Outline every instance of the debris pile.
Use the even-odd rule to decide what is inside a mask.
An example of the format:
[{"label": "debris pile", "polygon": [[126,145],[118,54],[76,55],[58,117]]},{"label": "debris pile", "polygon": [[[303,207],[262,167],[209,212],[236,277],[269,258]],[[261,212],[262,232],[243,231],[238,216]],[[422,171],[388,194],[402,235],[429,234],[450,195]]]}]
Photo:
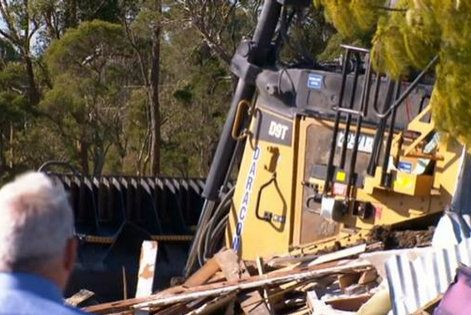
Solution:
[{"label": "debris pile", "polygon": [[[144,281],[145,289],[138,292],[134,298],[86,307],[85,311],[97,314],[241,314],[315,314],[320,315],[365,314],[432,314],[448,287],[452,282],[457,268],[460,264],[471,265],[471,239],[466,239],[458,245],[453,245],[446,248],[418,247],[404,249],[384,250],[385,244],[381,242],[362,244],[322,254],[302,254],[263,258],[258,258],[254,261],[241,261],[233,250],[223,250],[210,259],[190,277],[183,282],[160,292],[151,294],[152,285],[147,282],[153,278],[153,267],[148,263],[155,258],[156,244],[143,244],[142,266],[139,281]],[[416,234],[412,231],[405,231],[397,237],[402,237],[409,241],[416,239],[415,245],[429,243],[429,232]],[[73,299],[76,302],[89,296],[90,292],[83,292]],[[383,239],[390,239],[391,235],[384,231],[379,231]],[[149,259],[143,259],[147,255],[151,255]]]},{"label": "debris pile", "polygon": [[254,262],[240,261],[234,251],[226,250],[218,253],[182,284],[146,297],[125,300],[88,307],[86,311],[98,314],[145,311],[155,314],[209,314],[221,309],[234,314],[322,314],[321,309],[330,309],[330,315],[335,309],[342,313],[356,311],[377,291],[380,280],[376,269],[367,261],[361,259],[357,256],[371,248],[377,248],[377,244],[372,246],[360,245],[323,255],[314,255],[277,257],[264,261],[261,257]]}]

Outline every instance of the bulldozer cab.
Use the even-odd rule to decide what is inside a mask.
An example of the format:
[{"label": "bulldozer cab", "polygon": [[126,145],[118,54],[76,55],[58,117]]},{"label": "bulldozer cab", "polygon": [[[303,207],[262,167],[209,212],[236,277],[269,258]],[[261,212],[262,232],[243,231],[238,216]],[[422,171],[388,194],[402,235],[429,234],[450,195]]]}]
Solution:
[{"label": "bulldozer cab", "polygon": [[226,235],[226,244],[239,252],[242,258],[248,259],[285,253],[298,248],[315,251],[338,242],[345,244],[364,237],[374,226],[403,224],[442,211],[450,201],[458,169],[455,161],[459,159],[461,146],[454,142],[441,139],[435,130],[428,104],[432,86],[425,83],[426,71],[416,76],[413,82],[395,81],[372,70],[369,60],[369,50],[345,45],[341,72],[301,69],[264,70],[257,77],[257,101],[238,104],[238,112],[246,111],[250,118],[250,126],[239,134],[233,134],[234,138],[246,141],[229,216],[229,223]]},{"label": "bulldozer cab", "polygon": [[[232,71],[239,79],[207,180],[204,193],[206,200],[186,267],[187,276],[198,258],[200,265],[220,248],[218,240],[224,230],[225,246],[235,249],[244,260],[296,251],[313,252],[336,244],[345,245],[366,237],[375,226],[398,226],[423,224],[448,206],[457,181],[462,145],[443,136],[435,130],[428,103],[432,91],[433,79],[428,73],[438,58],[433,59],[425,69],[407,79],[394,80],[372,70],[368,50],[345,45],[341,64],[337,67],[318,65],[309,68],[287,67],[277,62],[280,48],[289,28],[288,8],[295,11],[310,4],[309,1],[265,0],[252,39],[243,39],[232,60]],[[224,188],[237,167],[234,189],[228,191]]]}]

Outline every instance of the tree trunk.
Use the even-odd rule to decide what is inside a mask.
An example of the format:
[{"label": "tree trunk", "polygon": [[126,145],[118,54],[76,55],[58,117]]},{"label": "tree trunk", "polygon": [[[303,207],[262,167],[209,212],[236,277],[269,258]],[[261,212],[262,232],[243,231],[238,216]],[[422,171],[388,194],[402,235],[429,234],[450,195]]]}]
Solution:
[{"label": "tree trunk", "polygon": [[27,52],[26,52],[23,58],[25,63],[27,75],[28,75],[28,97],[30,105],[36,105],[39,103],[40,97],[38,89],[36,83],[34,71],[32,62],[31,58]]},{"label": "tree trunk", "polygon": [[161,24],[160,18],[161,8],[161,0],[155,0],[156,9],[159,13],[159,17],[153,27],[152,59],[152,63],[150,77],[150,85],[151,90],[150,105],[151,134],[150,141],[151,175],[157,176],[160,172],[160,115],[159,92],[160,61],[160,52]]},{"label": "tree trunk", "polygon": [[65,26],[66,30],[67,28],[76,27],[78,23],[77,18],[77,1],[75,0],[69,0],[65,3],[67,4],[65,20]]},{"label": "tree trunk", "polygon": [[82,140],[80,140],[78,146],[79,144],[79,158],[81,166],[82,172],[83,174],[88,175],[89,173],[88,154],[88,150],[89,146],[87,142]]}]

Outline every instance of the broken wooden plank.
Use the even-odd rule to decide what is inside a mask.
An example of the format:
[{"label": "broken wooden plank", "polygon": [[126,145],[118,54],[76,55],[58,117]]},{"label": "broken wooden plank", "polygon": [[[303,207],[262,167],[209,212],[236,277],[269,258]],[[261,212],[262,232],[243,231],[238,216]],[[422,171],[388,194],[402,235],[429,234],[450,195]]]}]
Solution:
[{"label": "broken wooden plank", "polygon": [[361,284],[366,284],[372,282],[376,280],[378,276],[376,269],[372,268],[363,272],[358,280],[358,283]]},{"label": "broken wooden plank", "polygon": [[[326,268],[336,267],[349,264],[355,261],[355,260],[350,259],[348,260],[341,260],[323,263],[321,264],[309,267],[310,270],[320,270]],[[279,288],[284,289],[290,287],[297,284],[297,281],[292,281],[294,282],[289,282],[281,284]],[[280,270],[276,270],[269,273],[271,274],[275,274],[279,272],[280,272]],[[293,269],[288,269],[282,268],[283,272],[285,272]]]},{"label": "broken wooden plank", "polygon": [[330,305],[327,304],[320,300],[314,302],[314,308],[310,315],[354,315],[357,313],[348,311],[337,310]]},{"label": "broken wooden plank", "polygon": [[[150,297],[143,297],[139,298],[135,298],[131,299],[114,301],[100,304],[81,308],[86,312],[98,314],[106,314],[110,313],[119,312],[130,309],[130,305],[141,303],[147,301]],[[183,292],[187,289],[181,286],[174,286],[176,287],[171,287],[150,296],[157,298],[161,298],[169,296]]]},{"label": "broken wooden plank", "polygon": [[366,243],[361,245],[355,246],[344,249],[334,252],[320,256],[308,264],[308,266],[312,266],[317,265],[323,263],[329,262],[346,258],[353,256],[355,256],[365,252],[367,247]]},{"label": "broken wooden plank", "polygon": [[342,311],[340,310],[336,310],[330,305],[329,305],[324,301],[319,299],[315,291],[311,291],[307,292],[306,299],[306,304],[312,315],[341,315],[354,314],[354,313]]},{"label": "broken wooden plank", "polygon": [[[321,257],[327,258],[329,259],[325,261],[333,261],[331,257],[334,257],[330,254],[343,255],[343,253],[348,253],[348,250],[355,250],[362,249],[362,246],[365,246],[365,249],[354,255],[367,251],[371,251],[380,250],[384,248],[384,243],[380,242],[369,244],[364,244],[340,250],[337,250],[331,253],[323,254],[325,255],[317,254],[306,254],[299,250],[293,251],[291,255],[274,257],[267,260],[266,264],[271,267],[275,268],[286,267],[296,264],[311,262]],[[294,256],[293,253],[297,253]],[[319,263],[323,261],[321,260]]]},{"label": "broken wooden plank", "polygon": [[192,287],[204,284],[205,283],[214,275],[220,270],[220,268],[215,258],[214,257],[210,259],[204,264],[204,265],[188,278],[183,285],[187,287]]},{"label": "broken wooden plank", "polygon": [[[212,283],[216,282],[225,281],[226,279],[222,271],[218,270],[220,271],[218,271],[205,282],[208,283]],[[219,266],[218,267],[219,269]]]},{"label": "broken wooden plank", "polygon": [[[239,258],[236,252],[231,249],[218,253],[214,256],[220,268],[223,272],[227,280],[237,280],[250,278],[250,276],[245,265]],[[257,289],[247,293],[240,297],[240,304],[245,314],[262,314],[260,315],[270,314],[269,308],[260,294]],[[258,301],[258,303],[253,303],[254,301]]]},{"label": "broken wooden plank", "polygon": [[412,315],[426,315],[433,314],[434,311],[437,307],[441,301],[443,297],[443,294],[441,294],[437,296],[437,297],[430,301],[425,305],[413,313]]},{"label": "broken wooden plank", "polygon": [[[370,264],[364,261],[353,261],[348,264],[320,269],[316,266],[289,271],[281,272],[274,272],[261,276],[253,276],[242,281],[238,280],[221,282],[220,283],[208,284],[192,288],[185,288],[181,286],[170,288],[158,293],[147,297],[116,301],[88,307],[81,309],[86,312],[101,314],[124,311],[131,309],[136,305],[157,302],[158,305],[163,299],[179,297],[184,300],[187,299],[191,300],[193,297],[187,295],[204,291],[207,296],[217,295],[222,291],[226,293],[232,290],[237,289],[243,290],[257,288],[266,285],[278,285],[286,282],[307,280],[311,278],[320,278],[331,274],[348,272],[354,270],[371,267]],[[178,301],[169,304],[177,303]]]},{"label": "broken wooden plank", "polygon": [[182,303],[178,303],[174,305],[172,305],[162,310],[156,311],[158,312],[153,312],[154,315],[167,315],[180,314],[184,314],[190,311],[189,307],[186,304]]},{"label": "broken wooden plank", "polygon": [[[239,290],[246,290],[259,288],[265,285],[274,285],[289,281],[300,280],[311,278],[316,278],[338,273],[350,272],[359,269],[371,267],[370,263],[358,262],[345,266],[329,268],[318,270],[307,270],[303,269],[296,272],[288,272],[288,274],[274,274],[276,275],[267,274],[263,276],[255,276],[239,281],[230,281],[190,288],[186,291],[175,295],[162,298],[153,298],[151,295],[146,302],[135,304],[129,304],[125,300],[122,303],[135,309],[172,304],[180,302],[187,301],[202,297],[216,296]],[[90,312],[91,309],[86,310]]]},{"label": "broken wooden plank", "polygon": [[327,299],[323,300],[326,304],[331,305],[335,309],[345,311],[355,312],[366,302],[371,298],[372,294],[362,294],[360,295],[348,296],[344,296]]},{"label": "broken wooden plank", "polygon": [[232,280],[241,279],[243,275],[244,277],[250,276],[248,272],[245,267],[241,266],[240,260],[235,251],[230,249],[217,253],[214,258],[219,267],[225,276],[227,280]]},{"label": "broken wooden plank", "polygon": [[316,302],[319,301],[319,298],[315,290],[311,290],[306,293],[306,304],[310,311],[313,312],[316,305]]},{"label": "broken wooden plank", "polygon": [[[159,309],[156,313],[154,307],[150,313],[149,311],[149,315],[151,313],[155,315],[167,315],[182,314],[186,314],[198,307],[205,304],[205,302],[209,302],[206,298],[203,298],[199,299],[193,300],[188,303],[179,303]],[[138,315],[137,311],[136,313],[132,314]]]},{"label": "broken wooden plank", "polygon": [[232,293],[217,297],[214,299],[204,304],[198,308],[188,313],[188,315],[198,315],[211,314],[218,310],[227,304],[228,304],[236,298],[237,292],[232,292]]},{"label": "broken wooden plank", "polygon": [[126,271],[124,266],[122,266],[122,274],[123,292],[123,299],[128,299],[127,281]]},{"label": "broken wooden plank", "polygon": [[152,294],[153,284],[155,272],[155,265],[157,257],[158,247],[158,243],[155,241],[147,241],[147,240],[142,243],[139,263],[139,267],[137,285],[136,290],[135,297],[143,297]]},{"label": "broken wooden plank", "polygon": [[[269,296],[267,287],[264,286],[263,289],[263,297],[266,302],[267,307],[269,312],[272,313],[274,309]],[[264,273],[264,269],[263,264],[264,266],[263,259],[264,258],[258,257],[257,257],[256,261],[258,273],[261,277]]]},{"label": "broken wooden plank", "polygon": [[267,265],[274,268],[286,267],[291,265],[309,261],[313,261],[315,259],[319,257],[319,255],[317,254],[309,254],[311,255],[295,256],[288,256],[276,257],[272,258],[267,261]]},{"label": "broken wooden plank", "polygon": [[91,291],[85,289],[81,289],[81,290],[65,300],[68,305],[75,306],[75,307],[87,300],[95,295],[95,293]]},{"label": "broken wooden plank", "polygon": [[358,281],[360,278],[361,274],[359,273],[352,273],[348,274],[343,274],[338,276],[339,287],[342,289],[349,287],[350,285],[358,283]]}]

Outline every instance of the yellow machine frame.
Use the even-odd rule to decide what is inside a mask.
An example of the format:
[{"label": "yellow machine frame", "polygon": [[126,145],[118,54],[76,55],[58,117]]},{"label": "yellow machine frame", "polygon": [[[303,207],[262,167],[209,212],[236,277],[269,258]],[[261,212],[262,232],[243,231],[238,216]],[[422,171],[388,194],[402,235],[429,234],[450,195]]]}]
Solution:
[{"label": "yellow machine frame", "polygon": [[[394,225],[440,212],[449,204],[457,181],[462,146],[452,140],[441,138],[433,152],[424,153],[425,139],[434,132],[434,123],[422,120],[431,110],[427,107],[409,123],[407,133],[395,133],[391,155],[391,165],[406,160],[414,165],[420,159],[435,161],[434,172],[430,174],[415,174],[394,170],[395,177],[392,188],[385,188],[380,185],[381,168],[379,166],[374,177],[366,177],[362,188],[354,190],[355,199],[370,203],[374,208],[374,215],[366,219],[348,213],[336,222],[326,219],[315,213],[305,213],[306,194],[306,183],[318,185],[319,190],[323,190],[323,181],[309,177],[308,156],[326,154],[319,149],[308,148],[309,128],[322,127],[331,129],[333,124],[332,120],[301,115],[288,118],[261,105],[257,105],[249,131],[230,212],[226,239],[227,245],[238,249],[243,259],[254,259],[258,256],[266,256],[282,254],[301,248],[305,251],[314,251],[331,245],[335,242],[347,243],[364,236],[376,225]],[[259,137],[260,122],[267,116],[291,126],[292,136],[289,143],[279,144],[264,140]],[[364,127],[361,133],[373,135],[376,130]]]}]

